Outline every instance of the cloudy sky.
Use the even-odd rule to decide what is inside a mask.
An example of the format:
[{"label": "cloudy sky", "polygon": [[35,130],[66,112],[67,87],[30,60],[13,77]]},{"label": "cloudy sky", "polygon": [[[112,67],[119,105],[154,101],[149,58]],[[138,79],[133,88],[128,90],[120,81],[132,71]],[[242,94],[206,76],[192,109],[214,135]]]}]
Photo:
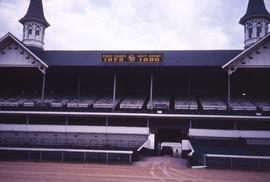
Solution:
[{"label": "cloudy sky", "polygon": [[[45,49],[92,50],[164,50],[217,49],[236,49],[243,48],[243,27],[237,23],[246,10],[248,0],[43,0],[45,15],[48,21],[52,25],[46,30],[45,45]],[[0,0],[0,38],[9,31],[19,38],[22,36],[22,26],[18,21],[26,12],[29,4],[29,0]],[[265,0],[268,8],[270,6],[269,0]]]}]

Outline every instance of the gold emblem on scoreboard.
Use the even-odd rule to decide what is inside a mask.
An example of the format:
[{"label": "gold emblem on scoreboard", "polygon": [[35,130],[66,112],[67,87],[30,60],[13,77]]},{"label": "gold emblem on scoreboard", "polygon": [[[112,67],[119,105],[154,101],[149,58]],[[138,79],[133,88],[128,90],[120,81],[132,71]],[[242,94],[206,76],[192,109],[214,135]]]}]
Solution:
[{"label": "gold emblem on scoreboard", "polygon": [[162,54],[103,54],[102,57],[102,62],[107,63],[161,63],[162,61]]}]

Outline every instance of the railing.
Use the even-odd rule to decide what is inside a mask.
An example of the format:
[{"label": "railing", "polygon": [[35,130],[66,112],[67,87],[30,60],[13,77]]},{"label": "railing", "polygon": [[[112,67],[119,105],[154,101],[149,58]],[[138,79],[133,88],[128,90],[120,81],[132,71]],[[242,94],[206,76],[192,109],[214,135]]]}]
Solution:
[{"label": "railing", "polygon": [[[46,160],[44,156],[49,155],[48,152],[52,152],[59,153],[58,158],[62,161],[66,161],[64,160],[69,158],[69,154],[73,153],[82,154],[82,156],[80,156],[80,160],[84,162],[88,162],[90,159],[90,161],[94,159],[105,159],[104,163],[105,161],[106,163],[113,162],[121,162],[121,159],[125,159],[128,160],[129,164],[132,164],[132,157],[133,151],[129,151],[111,150],[93,150],[73,149],[65,149],[45,148],[26,148],[0,147],[0,151],[4,151],[8,152],[12,151],[21,152],[27,152],[27,159],[29,160],[33,160],[33,156],[31,159],[31,152],[38,152],[39,154],[38,160],[40,160],[40,161],[44,159]],[[124,156],[128,156],[129,157],[124,157]],[[35,156],[35,160],[37,160],[36,158]],[[11,158],[13,157],[12,155]]]},{"label": "railing", "polygon": [[[254,165],[258,165],[256,166],[258,169],[263,168],[270,168],[270,162],[269,164],[270,158],[270,156],[254,156],[236,155],[228,155],[210,154],[204,154],[203,157],[203,164],[205,167],[213,165],[217,162],[221,163],[223,163],[226,167],[229,163],[229,166],[230,168],[242,166],[240,167],[248,167],[249,164],[251,166],[249,167],[254,167]],[[218,162],[217,160],[213,161],[208,160],[211,159],[216,159],[214,158],[218,159]],[[222,161],[219,159],[229,159],[225,161]],[[240,164],[241,162],[242,164],[242,165]],[[265,162],[266,161],[268,162]]]}]

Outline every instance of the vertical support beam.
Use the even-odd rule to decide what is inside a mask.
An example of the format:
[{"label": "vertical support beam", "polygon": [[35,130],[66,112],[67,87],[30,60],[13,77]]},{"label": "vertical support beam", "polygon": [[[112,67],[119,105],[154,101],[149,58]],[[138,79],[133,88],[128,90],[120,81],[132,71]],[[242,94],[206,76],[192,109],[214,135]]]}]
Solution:
[{"label": "vertical support beam", "polygon": [[116,93],[117,81],[117,75],[115,72],[114,76],[114,80],[113,89],[113,109],[114,111],[115,107]]},{"label": "vertical support beam", "polygon": [[43,79],[42,90],[42,96],[41,94],[42,98],[40,99],[44,100],[45,94],[46,78],[46,70],[43,75]]},{"label": "vertical support beam", "polygon": [[83,153],[84,155],[83,161],[86,162],[86,152]]},{"label": "vertical support beam", "polygon": [[258,159],[258,169],[261,169],[261,161],[262,160]]},{"label": "vertical support beam", "polygon": [[67,140],[67,130],[69,119],[67,115],[65,118],[65,140]]},{"label": "vertical support beam", "polygon": [[106,153],[106,164],[110,163],[109,162],[109,155],[110,154]]},{"label": "vertical support beam", "polygon": [[129,163],[132,164],[132,154],[129,154]]},{"label": "vertical support beam", "polygon": [[40,155],[39,158],[40,156],[40,161],[42,161],[42,151],[40,151]]},{"label": "vertical support beam", "polygon": [[190,120],[189,123],[189,127],[191,130],[192,126],[192,120]]},{"label": "vertical support beam", "polygon": [[190,100],[191,97],[191,69],[188,69],[188,86],[187,95]]},{"label": "vertical support beam", "polygon": [[26,119],[26,132],[28,132],[29,119],[29,116],[27,116]]},{"label": "vertical support beam", "polygon": [[206,155],[204,153],[204,166],[208,165],[206,163]]},{"label": "vertical support beam", "polygon": [[64,152],[62,150],[61,155],[61,160],[64,161]]},{"label": "vertical support beam", "polygon": [[79,72],[78,74],[78,80],[77,85],[78,83],[77,88],[77,99],[80,99],[81,87],[81,76]]},{"label": "vertical support beam", "polygon": [[227,93],[228,99],[227,97],[228,110],[229,112],[231,105],[231,77],[229,71],[228,73],[228,78],[227,82],[228,81],[227,86],[228,90]]},{"label": "vertical support beam", "polygon": [[237,123],[238,122],[234,121],[234,130],[237,130]]},{"label": "vertical support beam", "polygon": [[151,127],[150,126],[150,121],[148,117],[147,122],[147,128]]},{"label": "vertical support beam", "polygon": [[106,128],[107,127],[109,123],[109,118],[106,118],[105,123]]},{"label": "vertical support beam", "polygon": [[153,79],[153,73],[151,74],[150,83],[150,109],[152,109],[153,97],[153,81],[154,77]]}]

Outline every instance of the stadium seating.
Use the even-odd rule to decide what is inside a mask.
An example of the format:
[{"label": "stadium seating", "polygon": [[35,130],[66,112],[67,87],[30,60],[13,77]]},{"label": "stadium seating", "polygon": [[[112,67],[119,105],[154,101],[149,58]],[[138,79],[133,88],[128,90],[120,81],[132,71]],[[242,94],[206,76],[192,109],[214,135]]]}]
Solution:
[{"label": "stadium seating", "polygon": [[116,98],[115,103],[115,105],[113,105],[113,100],[112,96],[105,96],[100,98],[95,102],[93,104],[93,108],[96,109],[112,109],[116,106],[118,105],[121,100],[120,98]]},{"label": "stadium seating", "polygon": [[255,99],[254,102],[261,111],[266,112],[270,112],[270,101],[267,99]]},{"label": "stadium seating", "polygon": [[201,104],[203,110],[206,111],[225,111],[227,110],[227,106],[223,100],[219,98],[214,98],[215,97],[211,98],[200,98],[199,100]]},{"label": "stadium seating", "polygon": [[150,105],[150,99],[147,105],[147,109],[152,109],[150,108],[154,109],[159,110],[157,109],[164,110],[169,110],[170,108],[170,101],[169,97],[154,97],[152,101],[152,105]]},{"label": "stadium seating", "polygon": [[145,97],[141,96],[130,96],[126,98],[120,103],[120,109],[143,109],[143,108],[145,101]]},{"label": "stadium seating", "polygon": [[232,99],[230,104],[232,111],[257,111],[257,109],[256,105],[253,104],[253,103],[246,99]]},{"label": "stadium seating", "polygon": [[198,110],[198,105],[195,99],[193,98],[177,97],[175,99],[175,110],[190,110],[194,111]]}]

